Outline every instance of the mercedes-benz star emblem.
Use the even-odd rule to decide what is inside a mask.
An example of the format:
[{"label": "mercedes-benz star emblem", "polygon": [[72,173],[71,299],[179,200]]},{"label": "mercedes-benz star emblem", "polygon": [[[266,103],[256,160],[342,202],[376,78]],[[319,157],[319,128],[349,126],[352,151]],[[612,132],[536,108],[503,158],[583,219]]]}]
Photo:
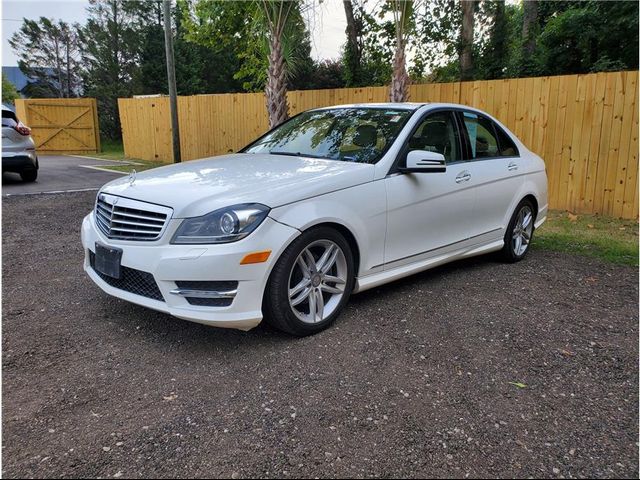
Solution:
[{"label": "mercedes-benz star emblem", "polygon": [[128,177],[130,186],[131,185],[133,185],[136,179],[136,170],[134,169],[132,169]]}]

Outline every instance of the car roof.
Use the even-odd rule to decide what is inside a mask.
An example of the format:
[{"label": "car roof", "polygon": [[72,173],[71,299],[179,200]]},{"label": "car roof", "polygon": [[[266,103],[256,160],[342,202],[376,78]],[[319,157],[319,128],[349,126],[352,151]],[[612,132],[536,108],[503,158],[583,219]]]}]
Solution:
[{"label": "car roof", "polygon": [[337,105],[322,107],[317,108],[312,110],[326,110],[340,108],[358,108],[381,109],[396,109],[414,111],[426,104],[422,103],[413,103],[409,102],[401,103],[394,103],[388,102],[386,103],[368,103],[346,104]]},{"label": "car roof", "polygon": [[438,108],[442,108],[463,109],[485,113],[473,107],[467,105],[452,103],[419,102],[404,102],[400,103],[394,102],[388,102],[386,103],[365,103],[347,104],[330,106],[317,108],[312,110],[325,110],[339,108],[351,108],[392,109],[415,111],[423,107]]}]

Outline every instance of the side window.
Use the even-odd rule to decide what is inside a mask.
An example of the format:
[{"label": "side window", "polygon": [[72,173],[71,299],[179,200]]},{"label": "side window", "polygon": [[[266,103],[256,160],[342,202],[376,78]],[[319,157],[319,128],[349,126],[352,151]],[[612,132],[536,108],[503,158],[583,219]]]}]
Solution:
[{"label": "side window", "polygon": [[520,156],[517,148],[511,138],[497,125],[493,123],[498,140],[499,146],[499,155],[507,157]]},{"label": "side window", "polygon": [[447,163],[458,161],[462,159],[460,148],[459,136],[454,117],[452,112],[438,112],[428,116],[420,123],[412,136],[408,141],[409,151],[416,150],[425,150],[440,153],[444,156]]},{"label": "side window", "polygon": [[492,122],[485,118],[474,113],[468,112],[464,112],[463,117],[471,148],[471,158],[474,159],[488,158],[500,156],[499,153],[498,141],[496,137]]}]

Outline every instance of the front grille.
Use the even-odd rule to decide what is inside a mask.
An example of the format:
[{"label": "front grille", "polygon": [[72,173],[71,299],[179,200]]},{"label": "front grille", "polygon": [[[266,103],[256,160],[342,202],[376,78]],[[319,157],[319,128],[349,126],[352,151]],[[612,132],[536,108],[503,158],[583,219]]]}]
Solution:
[{"label": "front grille", "polygon": [[121,277],[118,279],[105,275],[95,269],[95,253],[90,251],[90,264],[92,268],[100,278],[112,287],[152,299],[160,301],[165,301],[152,274],[150,273],[127,267],[121,265]]},{"label": "front grille", "polygon": [[160,238],[172,211],[170,208],[155,205],[115,196],[100,193],[96,202],[95,213],[96,223],[99,229],[108,237],[112,239],[142,241],[152,241]]}]

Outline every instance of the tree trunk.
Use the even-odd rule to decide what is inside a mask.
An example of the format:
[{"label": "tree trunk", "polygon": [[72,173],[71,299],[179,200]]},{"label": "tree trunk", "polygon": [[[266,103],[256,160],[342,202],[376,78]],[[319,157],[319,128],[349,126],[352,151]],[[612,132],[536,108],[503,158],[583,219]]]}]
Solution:
[{"label": "tree trunk", "polygon": [[59,40],[56,36],[54,39],[56,66],[57,76],[59,84],[58,90],[59,92],[58,94],[60,98],[64,98],[64,83],[62,73],[62,68],[60,56],[60,49]]},{"label": "tree trunk", "polygon": [[507,24],[505,12],[505,0],[498,0],[493,3],[492,25],[490,31],[490,36],[487,49],[485,53],[487,65],[487,79],[495,79],[504,77],[505,64],[507,59]]},{"label": "tree trunk", "polygon": [[71,63],[70,54],[71,45],[70,44],[71,40],[70,36],[72,35],[68,34],[65,39],[66,53],[66,65],[67,87],[67,97],[72,99],[72,67]]},{"label": "tree trunk", "polygon": [[361,50],[359,46],[358,38],[360,33],[360,29],[356,21],[353,11],[353,5],[351,0],[344,0],[343,2],[347,24],[346,30],[347,40],[347,44],[345,54],[346,66],[348,70],[347,86],[356,86],[363,80],[360,78]]},{"label": "tree trunk", "polygon": [[405,43],[403,39],[398,39],[393,62],[393,73],[390,90],[390,102],[406,102],[409,98],[409,78],[406,67]]},{"label": "tree trunk", "polygon": [[461,78],[463,81],[473,79],[473,46],[474,24],[474,18],[475,0],[462,0],[461,4],[462,10],[462,26],[461,35],[460,58]]},{"label": "tree trunk", "polygon": [[409,98],[409,77],[406,68],[406,55],[407,31],[413,5],[410,1],[402,0],[397,0],[392,3],[394,17],[396,40],[396,48],[393,61],[393,69],[390,90],[390,102],[406,102]]},{"label": "tree trunk", "polygon": [[286,81],[286,73],[285,64],[280,36],[273,31],[270,38],[270,46],[269,65],[267,73],[267,81],[265,89],[267,110],[269,119],[269,125],[271,129],[289,119],[288,108]]},{"label": "tree trunk", "polygon": [[538,0],[525,0],[523,3],[523,22],[522,26],[523,52],[525,58],[529,58],[534,54],[536,47],[536,36],[538,13]]}]

